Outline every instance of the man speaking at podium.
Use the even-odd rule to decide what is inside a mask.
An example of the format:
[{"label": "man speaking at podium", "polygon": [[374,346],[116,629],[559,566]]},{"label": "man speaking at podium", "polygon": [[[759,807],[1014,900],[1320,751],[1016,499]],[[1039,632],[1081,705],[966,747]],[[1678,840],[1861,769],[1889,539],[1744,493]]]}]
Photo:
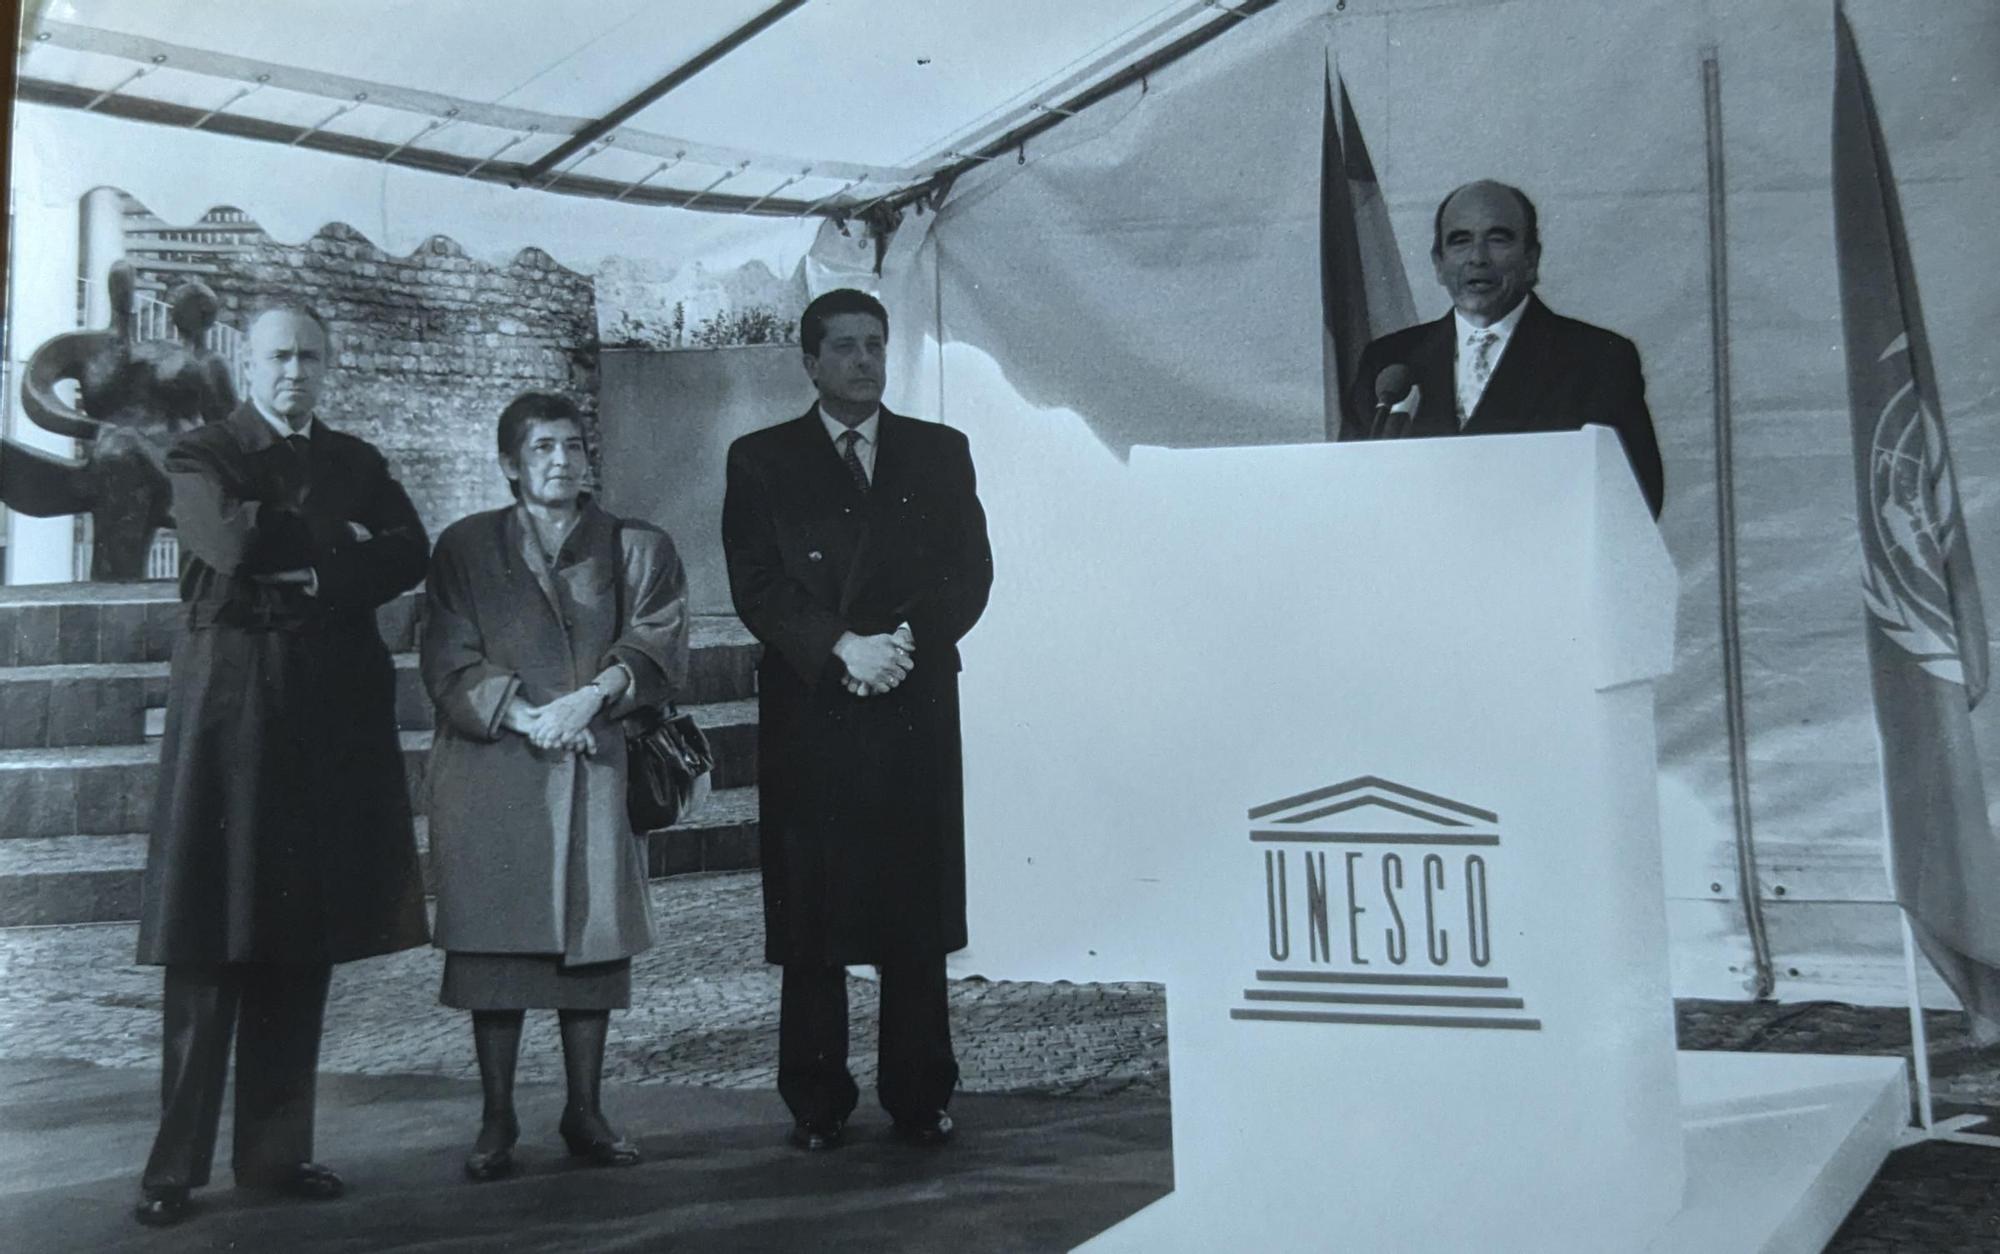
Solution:
[{"label": "man speaking at podium", "polygon": [[1648,505],[1657,519],[1664,499],[1663,469],[1636,346],[1612,331],[1556,314],[1533,295],[1541,253],[1536,210],[1526,195],[1514,186],[1479,180],[1457,188],[1444,198],[1435,215],[1432,254],[1437,279],[1453,299],[1453,310],[1441,319],[1395,332],[1369,344],[1361,357],[1341,440],[1577,430],[1591,422],[1617,431]]}]

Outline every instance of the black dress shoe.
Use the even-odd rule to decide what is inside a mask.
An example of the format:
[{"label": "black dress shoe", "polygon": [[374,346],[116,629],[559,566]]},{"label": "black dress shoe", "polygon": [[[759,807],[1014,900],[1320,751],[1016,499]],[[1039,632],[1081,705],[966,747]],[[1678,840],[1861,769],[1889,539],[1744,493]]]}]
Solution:
[{"label": "black dress shoe", "polygon": [[789,1134],[789,1141],[795,1147],[808,1152],[821,1152],[838,1148],[844,1137],[844,1120],[819,1121],[813,1120],[798,1120]]},{"label": "black dress shoe", "polygon": [[[503,1121],[483,1124],[474,1149],[464,1161],[464,1173],[474,1181],[483,1182],[501,1179],[511,1174],[516,1166],[511,1151],[518,1138],[518,1122],[510,1116]],[[493,1145],[492,1149],[480,1149],[480,1145]],[[489,1137],[489,1132],[498,1133]]]},{"label": "black dress shoe", "polygon": [[303,1162],[271,1173],[237,1177],[238,1187],[307,1200],[333,1200],[344,1195],[344,1183],[337,1173],[322,1164]]},{"label": "black dress shoe", "polygon": [[897,1120],[894,1126],[896,1134],[904,1140],[920,1146],[933,1147],[942,1145],[951,1139],[955,1127],[950,1116],[942,1111],[938,1111],[934,1118],[921,1121],[911,1121]]},{"label": "black dress shoe", "polygon": [[637,1145],[611,1131],[600,1116],[587,1122],[595,1126],[587,1126],[585,1121],[565,1115],[559,1126],[559,1133],[571,1156],[586,1160],[590,1165],[598,1167],[624,1167],[636,1165],[642,1161],[643,1154]]},{"label": "black dress shoe", "polygon": [[515,1166],[510,1146],[488,1152],[476,1151],[468,1155],[464,1162],[464,1172],[473,1181],[486,1182],[505,1178],[513,1173]]},{"label": "black dress shoe", "polygon": [[140,1224],[151,1227],[169,1227],[181,1222],[191,1212],[190,1191],[183,1187],[147,1188],[134,1210],[134,1217]]}]

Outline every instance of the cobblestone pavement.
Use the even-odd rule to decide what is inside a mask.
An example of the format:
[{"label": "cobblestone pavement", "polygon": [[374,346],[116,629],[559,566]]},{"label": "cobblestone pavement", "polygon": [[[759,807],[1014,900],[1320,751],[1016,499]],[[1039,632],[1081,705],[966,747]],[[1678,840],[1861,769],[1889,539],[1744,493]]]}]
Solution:
[{"label": "cobblestone pavement", "polygon": [[[778,972],[762,962],[758,875],[750,872],[675,877],[652,885],[663,941],[635,962],[633,1009],[613,1015],[606,1075],[614,1082],[767,1090],[774,1087]],[[1167,1081],[1164,997],[1156,984],[1054,985],[973,980],[953,983],[950,1006],[966,1091],[1076,1095],[1165,1094]],[[149,1070],[158,1067],[160,972],[132,964],[136,929],[129,923],[0,931],[0,1060],[59,1059]],[[477,1078],[465,1015],[436,1005],[441,956],[429,948],[337,967],[328,1013],[322,1072]],[[2000,1247],[2000,1155],[1977,1147],[1930,1145],[1894,1154],[1829,1248],[1842,1254],[1985,1251]],[[1786,1005],[1687,1001],[1676,1008],[1683,1048],[1897,1054],[1909,1045],[1904,1011],[1821,1003]],[[1962,1014],[1927,1015],[1941,1113],[2000,1106],[2000,1052],[1971,1047]],[[524,1081],[560,1084],[561,1060],[553,1014],[531,1014],[520,1063]],[[865,1089],[873,1080],[875,987],[866,979],[852,979],[853,1067]]]},{"label": "cobblestone pavement", "polygon": [[[775,1086],[779,973],[762,960],[762,923],[757,874],[748,872],[673,877],[651,885],[662,942],[634,961],[633,1007],[612,1017],[606,1072],[609,1082],[769,1089]],[[1155,984],[1076,985],[954,981],[949,1002],[964,1091],[1100,1095],[1131,1091],[1165,1092],[1167,1059],[1163,993]],[[159,1059],[161,974],[158,968],[134,966],[135,925],[106,924],[0,930],[0,1059],[73,1059],[117,1067],[155,1068]],[[336,967],[327,1014],[321,1066],[322,1073],[431,1075],[476,1079],[467,1014],[436,1004],[443,956],[425,948]],[[536,1012],[524,1032],[519,1075],[525,1081],[561,1081],[561,1055],[553,1013]],[[872,981],[850,978],[853,1071],[865,1090],[873,1085],[876,996]]]}]

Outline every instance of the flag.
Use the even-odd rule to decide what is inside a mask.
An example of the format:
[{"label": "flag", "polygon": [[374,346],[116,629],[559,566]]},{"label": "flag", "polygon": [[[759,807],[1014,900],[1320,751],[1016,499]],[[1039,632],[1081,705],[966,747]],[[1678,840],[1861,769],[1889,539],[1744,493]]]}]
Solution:
[{"label": "flag", "polygon": [[1922,950],[1970,1013],[1976,1040],[2000,1042],[2000,846],[1991,827],[1969,713],[1988,687],[1988,640],[1900,208],[1870,88],[1843,9],[1835,7],[1836,66],[1832,142],[1833,196],[1863,564],[1865,628],[1878,730],[1893,888]]},{"label": "flag", "polygon": [[1330,67],[1326,77],[1322,140],[1321,245],[1327,438],[1337,440],[1343,426],[1364,425],[1370,415],[1351,413],[1355,375],[1362,352],[1372,339],[1416,322],[1414,304],[1379,183],[1344,84],[1340,80],[1338,111],[1334,101],[1335,76]]}]

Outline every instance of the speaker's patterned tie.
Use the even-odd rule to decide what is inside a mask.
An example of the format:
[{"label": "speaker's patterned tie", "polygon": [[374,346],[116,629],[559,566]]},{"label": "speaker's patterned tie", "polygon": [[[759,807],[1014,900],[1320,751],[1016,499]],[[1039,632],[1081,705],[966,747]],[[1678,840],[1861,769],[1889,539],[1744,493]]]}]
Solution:
[{"label": "speaker's patterned tie", "polygon": [[1499,340],[1498,332],[1488,329],[1474,334],[1470,342],[1474,351],[1471,364],[1472,378],[1469,392],[1460,394],[1457,416],[1460,429],[1465,426],[1481,398],[1494,368],[1494,349]]},{"label": "speaker's patterned tie", "polygon": [[858,431],[850,429],[842,434],[841,439],[843,460],[858,489],[864,493],[869,491],[871,484],[866,470],[859,458],[856,447],[861,437]]},{"label": "speaker's patterned tie", "polygon": [[1498,332],[1487,330],[1475,336],[1473,341],[1475,350],[1472,368],[1476,387],[1482,392],[1491,375],[1493,367],[1493,350],[1499,339]]}]

